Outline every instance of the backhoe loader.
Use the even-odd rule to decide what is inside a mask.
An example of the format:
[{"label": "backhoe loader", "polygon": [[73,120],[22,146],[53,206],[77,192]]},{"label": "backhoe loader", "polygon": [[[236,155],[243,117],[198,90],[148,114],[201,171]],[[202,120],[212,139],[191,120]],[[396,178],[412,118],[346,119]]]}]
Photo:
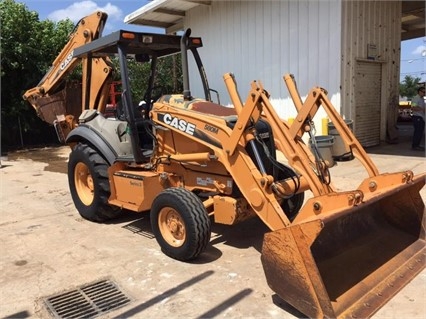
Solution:
[{"label": "backhoe loader", "polygon": [[[190,36],[190,29],[180,36],[133,32],[121,30],[73,48],[72,57],[85,62],[81,114],[61,135],[72,148],[68,165],[68,176],[71,195],[78,211],[86,219],[99,222],[118,216],[123,209],[139,212],[149,212],[153,234],[164,253],[174,259],[186,261],[201,255],[209,243],[212,222],[233,225],[245,219],[258,216],[271,230],[264,237],[261,259],[268,284],[280,297],[307,316],[318,318],[369,318],[425,267],[425,206],[420,195],[426,174],[414,176],[412,172],[380,173],[365,151],[330,102],[325,89],[316,86],[309,92],[305,101],[301,100],[293,75],[285,75],[284,80],[298,115],[292,124],[279,118],[269,99],[269,94],[259,81],[252,81],[246,101],[241,100],[233,73],[224,74],[224,80],[233,106],[227,107],[213,101],[203,65],[197,50],[202,46],[201,38]],[[366,169],[367,178],[356,188],[338,192],[331,183],[329,167],[315,147],[308,148],[302,137],[306,134],[312,135],[312,120],[320,107],[324,108],[343,140]],[[108,61],[111,55],[118,58],[122,90],[120,112],[114,117],[103,115],[101,101],[105,94],[100,85],[94,90],[91,82],[102,83],[107,72],[93,72],[96,61]],[[182,56],[183,92],[152,96],[157,58],[178,53]],[[129,59],[151,64],[152,71],[142,108],[132,100],[131,86],[137,86],[129,76],[127,64]],[[204,88],[204,98],[192,97],[189,82],[189,50],[194,58]],[[34,90],[38,95],[25,94],[42,109],[41,98],[49,94],[48,90]],[[70,108],[65,99],[61,107],[65,118]],[[277,160],[277,151],[285,155],[286,163]],[[304,195],[308,190],[313,196],[305,201]]]}]

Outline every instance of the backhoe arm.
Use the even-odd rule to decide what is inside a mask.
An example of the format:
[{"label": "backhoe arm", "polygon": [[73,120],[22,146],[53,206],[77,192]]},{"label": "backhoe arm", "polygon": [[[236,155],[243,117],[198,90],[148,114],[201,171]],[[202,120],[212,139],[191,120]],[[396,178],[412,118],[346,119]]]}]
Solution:
[{"label": "backhoe arm", "polygon": [[[57,57],[53,62],[51,67],[37,86],[25,92],[23,98],[28,101],[35,109],[39,117],[50,124],[54,124],[58,131],[59,124],[63,131],[58,134],[61,141],[75,125],[74,118],[79,116],[82,111],[87,108],[94,108],[98,109],[104,107],[107,101],[109,87],[107,84],[111,81],[110,76],[112,69],[108,58],[93,58],[89,62],[87,58],[82,59],[73,57],[74,49],[101,37],[103,29],[107,19],[108,14],[98,11],[90,15],[81,19],[76,25],[74,30],[71,34],[67,43]],[[72,97],[67,97],[65,92],[67,76],[80,64],[78,63],[82,63],[82,89],[77,91],[73,87]],[[80,96],[77,92],[81,94],[81,101],[76,102],[76,97]]]}]

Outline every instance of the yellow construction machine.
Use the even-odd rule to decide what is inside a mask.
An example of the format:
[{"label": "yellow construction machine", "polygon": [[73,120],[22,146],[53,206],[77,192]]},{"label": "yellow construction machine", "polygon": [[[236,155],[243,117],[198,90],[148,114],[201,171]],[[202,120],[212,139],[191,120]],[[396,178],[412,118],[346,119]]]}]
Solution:
[{"label": "yellow construction machine", "polygon": [[[201,38],[190,36],[190,29],[180,36],[133,32],[121,30],[75,47],[66,55],[83,62],[83,93],[78,120],[70,121],[59,134],[72,148],[69,159],[68,172],[70,191],[77,210],[86,219],[99,222],[118,216],[122,209],[149,213],[153,232],[163,252],[176,260],[191,260],[201,254],[210,242],[211,222],[231,225],[251,217],[259,217],[271,230],[264,237],[261,260],[269,286],[283,299],[309,317],[328,318],[342,317],[365,318],[371,316],[425,267],[425,205],[419,193],[425,182],[425,173],[414,177],[411,171],[381,174],[330,102],[324,89],[315,87],[302,102],[293,77],[287,74],[284,79],[298,114],[292,124],[280,119],[270,102],[268,93],[259,82],[253,81],[246,101],[241,101],[233,74],[225,74],[224,79],[233,107],[226,107],[212,101],[211,93],[197,48],[202,46]],[[355,189],[337,191],[330,181],[330,170],[315,146],[311,150],[303,141],[304,134],[312,134],[312,120],[320,107],[323,107],[347,146],[366,169],[366,179]],[[157,58],[179,52],[182,58],[183,92],[153,96]],[[120,109],[116,116],[106,116],[103,112],[106,90],[102,84],[110,70],[103,70],[112,55],[118,59],[122,90]],[[152,70],[142,109],[132,98],[130,86],[139,86],[129,77],[127,64],[129,59],[151,64]],[[43,109],[60,122],[76,109],[63,99],[59,108],[41,103],[52,93],[46,88],[29,90],[25,96],[38,110]],[[193,55],[204,89],[204,98],[192,98],[189,83],[188,51]],[[285,161],[277,160],[277,151],[284,155]],[[308,191],[313,194],[305,201],[304,194]]]}]

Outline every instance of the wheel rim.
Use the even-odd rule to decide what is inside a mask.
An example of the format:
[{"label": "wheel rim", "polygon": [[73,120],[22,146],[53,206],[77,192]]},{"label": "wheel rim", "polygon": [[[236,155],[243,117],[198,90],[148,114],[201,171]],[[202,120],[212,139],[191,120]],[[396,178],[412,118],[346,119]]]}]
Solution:
[{"label": "wheel rim", "polygon": [[92,176],[87,165],[81,162],[79,162],[75,167],[75,185],[76,191],[82,203],[88,206],[93,202],[94,196],[94,185]]},{"label": "wheel rim", "polygon": [[159,228],[163,238],[168,244],[174,247],[178,247],[182,246],[185,241],[186,235],[186,230],[183,218],[177,211],[171,208],[167,207],[162,209],[161,210],[158,218]]}]

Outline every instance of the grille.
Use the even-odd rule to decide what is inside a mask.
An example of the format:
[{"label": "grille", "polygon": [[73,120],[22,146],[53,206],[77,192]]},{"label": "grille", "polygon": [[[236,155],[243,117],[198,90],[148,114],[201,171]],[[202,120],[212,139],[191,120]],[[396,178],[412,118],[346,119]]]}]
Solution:
[{"label": "grille", "polygon": [[128,304],[131,300],[110,280],[103,280],[98,282],[82,286],[76,289],[49,297],[44,300],[47,307],[51,312],[55,318],[92,318],[121,307]]},{"label": "grille", "polygon": [[123,228],[128,230],[132,232],[133,234],[137,234],[149,239],[151,239],[155,238],[151,231],[148,231],[136,225],[128,224],[130,225],[123,226]]},{"label": "grille", "polygon": [[123,228],[129,230],[134,234],[137,234],[150,239],[154,239],[155,237],[153,233],[152,232],[150,221],[149,219],[145,219],[143,216],[142,218],[122,227]]}]

